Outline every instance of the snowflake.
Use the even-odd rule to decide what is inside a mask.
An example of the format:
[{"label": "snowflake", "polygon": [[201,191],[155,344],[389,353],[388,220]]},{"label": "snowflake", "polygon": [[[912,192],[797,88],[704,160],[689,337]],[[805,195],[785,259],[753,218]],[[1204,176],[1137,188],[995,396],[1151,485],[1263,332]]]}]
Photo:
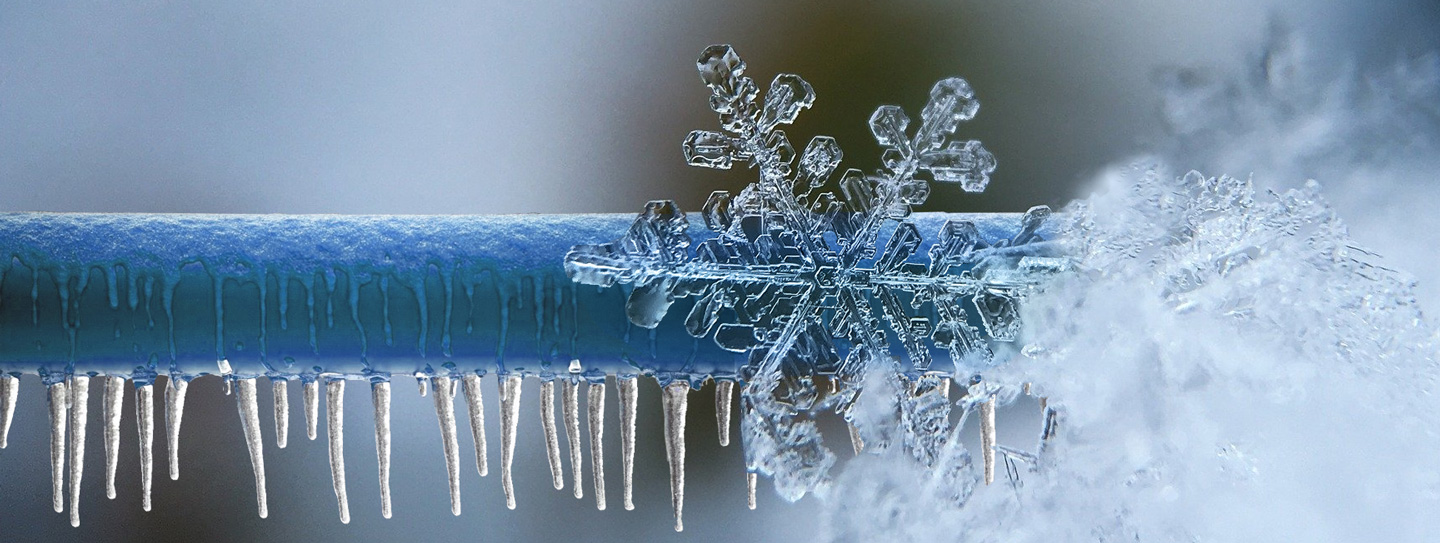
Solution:
[{"label": "snowflake", "polygon": [[[977,371],[992,364],[994,342],[1013,342],[1020,330],[1016,301],[1045,275],[1065,265],[1037,234],[1051,210],[1043,206],[1029,209],[1012,239],[985,240],[974,222],[958,217],[944,222],[926,255],[919,254],[925,244],[911,214],[930,195],[930,182],[953,183],[972,193],[985,189],[996,160],[978,141],[950,139],[960,123],[972,119],[979,105],[969,84],[959,77],[942,80],[933,87],[917,131],[908,133],[910,120],[898,106],[881,106],[868,120],[882,152],[883,168],[871,174],[850,168],[839,175],[836,191],[822,191],[834,176],[844,154],[833,137],[814,136],[798,156],[781,125],[789,124],[816,100],[812,86],[795,74],[777,75],[760,103],[758,85],[745,74],[746,65],[729,45],[707,47],[697,63],[702,80],[711,89],[710,106],[720,117],[722,131],[692,131],[683,142],[684,157],[690,165],[728,170],[740,161],[757,170],[760,178],[736,195],[714,191],[701,209],[705,225],[716,234],[698,243],[688,235],[688,217],[671,201],[650,201],[624,237],[612,243],[576,246],[566,255],[565,268],[572,281],[594,285],[632,284],[625,311],[633,325],[656,328],[676,299],[695,298],[684,325],[695,338],[709,337],[721,348],[746,355],[743,428],[748,469],[775,476],[781,494],[793,500],[822,484],[835,457],[821,443],[813,422],[796,417],[823,404],[846,410],[854,401],[866,368],[876,362],[899,368],[891,349],[902,351],[914,375],[932,374],[933,353],[948,353],[956,373]],[[814,385],[820,375],[832,380],[828,396]]]},{"label": "snowflake", "polygon": [[[868,357],[890,352],[885,330],[895,335],[915,371],[928,371],[933,361],[928,343],[949,352],[957,368],[984,368],[992,356],[987,341],[1013,341],[1019,329],[1015,302],[1018,292],[1033,284],[1034,272],[1056,263],[1017,247],[1040,240],[1036,233],[1050,212],[1045,206],[1029,209],[1015,238],[986,241],[971,221],[960,219],[945,222],[929,252],[929,265],[913,262],[923,239],[909,215],[930,194],[930,182],[916,175],[926,171],[934,182],[959,184],[967,192],[984,190],[997,162],[979,141],[950,139],[960,123],[972,119],[980,105],[964,78],[943,79],[934,86],[913,136],[907,132],[911,120],[899,106],[880,106],[868,120],[873,134],[883,148],[883,168],[870,174],[851,168],[838,175],[839,192],[820,192],[834,175],[844,155],[833,137],[816,135],[798,156],[781,125],[789,124],[816,99],[810,84],[795,74],[776,75],[761,104],[757,84],[745,74],[746,65],[729,45],[707,47],[696,64],[711,93],[710,106],[719,116],[723,132],[695,130],[684,139],[683,151],[688,164],[724,170],[742,161],[759,171],[759,180],[733,196],[724,190],[712,193],[701,210],[706,226],[717,235],[696,245],[687,232],[688,220],[672,201],[651,201],[625,236],[614,243],[576,246],[566,257],[566,271],[576,282],[595,285],[633,284],[626,310],[631,323],[647,328],[656,327],[677,298],[697,298],[684,323],[692,336],[710,336],[722,349],[751,354],[753,373],[763,374],[778,368],[804,368],[804,374],[855,377]],[[882,251],[876,244],[882,232],[892,232]]]}]

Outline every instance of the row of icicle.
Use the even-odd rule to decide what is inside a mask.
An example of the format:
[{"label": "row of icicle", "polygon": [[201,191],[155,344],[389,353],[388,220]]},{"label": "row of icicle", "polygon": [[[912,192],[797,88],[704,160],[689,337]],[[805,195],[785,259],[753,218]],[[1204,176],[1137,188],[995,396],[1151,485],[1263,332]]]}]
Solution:
[{"label": "row of icicle", "polygon": [[[48,386],[53,503],[56,512],[64,512],[67,482],[71,525],[79,527],[79,492],[82,476],[91,376],[76,375]],[[459,456],[454,400],[458,387],[464,389],[479,475],[488,475],[481,376],[469,374],[462,377],[436,376],[419,380],[422,397],[430,387],[440,427],[448,478],[452,514],[460,515]],[[681,517],[684,493],[684,434],[689,382],[677,381],[663,387],[664,430],[677,532],[683,529]],[[268,517],[264,461],[255,378],[225,378],[227,395],[234,389],[242,428],[254,471],[259,517]],[[343,454],[343,402],[346,380],[338,377],[325,380],[330,467],[341,523],[350,522]],[[520,409],[521,375],[499,375],[501,431],[501,479],[508,509],[516,508],[511,472]],[[103,410],[107,497],[114,500],[121,413],[126,378],[117,376],[98,376],[103,385]],[[382,517],[391,518],[389,479],[390,457],[390,381],[373,381],[372,386]],[[632,483],[638,389],[637,377],[619,377],[624,509],[633,510]],[[586,390],[593,485],[597,509],[606,509],[602,440],[606,384],[590,382]],[[136,387],[136,413],[139,442],[143,510],[151,510],[154,412],[152,383]],[[580,382],[561,378],[565,433],[573,476],[574,497],[583,498],[578,404]],[[188,384],[185,378],[170,378],[165,389],[166,429],[170,479],[179,479],[178,441]],[[563,489],[564,481],[554,409],[555,380],[544,380],[541,389],[541,414],[554,488]],[[0,449],[5,447],[19,391],[18,377],[0,375]],[[289,416],[287,380],[275,379],[273,383],[276,447],[286,448]],[[717,382],[717,419],[720,445],[728,446],[733,381]],[[308,439],[316,440],[320,381],[304,381],[302,393]],[[755,509],[755,474],[748,474],[749,508]]]},{"label": "row of icicle", "polygon": [[[67,481],[72,526],[79,526],[79,492],[82,475],[91,376],[77,375],[48,386],[53,503],[56,512],[64,512]],[[481,376],[470,374],[461,377],[439,376],[419,378],[420,396],[433,395],[445,457],[452,513],[460,516],[459,449],[454,401],[458,387],[464,390],[479,475],[488,476],[487,450]],[[677,531],[683,530],[685,428],[689,383],[678,380],[662,388],[666,451]],[[241,424],[254,472],[259,517],[268,517],[264,461],[255,378],[225,378],[227,395],[234,387]],[[343,403],[346,380],[338,377],[325,380],[329,455],[334,490],[342,523],[350,522],[343,456]],[[519,416],[521,375],[498,375],[501,416],[501,481],[508,509],[516,507],[511,471]],[[101,375],[106,467],[106,496],[116,499],[115,480],[125,377]],[[382,517],[391,518],[389,475],[391,450],[390,414],[391,382],[377,379],[372,386]],[[619,378],[624,508],[631,511],[638,380],[632,376]],[[606,509],[602,438],[606,385],[602,382],[589,382],[586,391],[593,484],[597,509]],[[151,510],[154,411],[152,383],[137,387],[136,413],[139,442],[143,510]],[[579,382],[574,379],[558,379],[563,388],[561,405],[576,498],[583,498],[582,455],[579,427]],[[166,428],[170,479],[179,479],[178,441],[188,384],[184,378],[171,378],[165,390]],[[555,379],[541,382],[541,416],[554,489],[564,489],[564,479],[554,407]],[[994,482],[997,450],[995,435],[995,396],[979,403],[984,484]],[[5,448],[18,396],[19,378],[0,375],[0,448]],[[733,381],[719,380],[716,384],[716,413],[720,445],[729,446]],[[276,446],[286,448],[289,416],[287,380],[275,379],[273,385]],[[308,439],[317,438],[320,381],[303,381],[302,395]],[[1054,434],[1055,409],[1041,406],[1047,412],[1041,444]],[[748,507],[755,510],[757,473],[747,472]],[[850,439],[857,455],[865,447],[852,425]],[[936,390],[948,399],[949,378]]]}]

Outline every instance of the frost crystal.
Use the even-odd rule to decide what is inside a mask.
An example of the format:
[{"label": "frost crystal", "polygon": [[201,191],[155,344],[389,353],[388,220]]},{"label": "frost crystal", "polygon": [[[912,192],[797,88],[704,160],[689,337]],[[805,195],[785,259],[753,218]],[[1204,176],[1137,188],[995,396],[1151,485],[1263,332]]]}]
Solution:
[{"label": "frost crystal", "polygon": [[[806,412],[828,406],[845,411],[853,404],[864,369],[872,362],[903,353],[901,364],[918,375],[931,373],[935,355],[949,355],[955,373],[969,374],[987,368],[994,357],[994,342],[1013,342],[1019,330],[1017,302],[1042,276],[1065,267],[1049,256],[1053,248],[1036,234],[1051,211],[1041,205],[1027,212],[1018,235],[1010,239],[986,239],[972,221],[945,221],[924,255],[922,234],[910,217],[914,207],[926,202],[933,182],[958,184],[965,192],[985,189],[996,160],[978,141],[951,139],[959,124],[974,117],[980,105],[967,81],[953,77],[936,83],[913,133],[910,118],[897,106],[880,106],[868,121],[877,142],[885,148],[882,168],[872,173],[848,168],[831,184],[844,154],[834,138],[816,135],[798,154],[781,127],[814,104],[815,90],[798,75],[776,75],[763,97],[739,56],[727,45],[707,47],[696,64],[723,130],[691,132],[682,143],[685,160],[692,165],[726,170],[741,162],[757,170],[760,178],[736,195],[715,191],[703,205],[701,217],[715,237],[696,241],[686,234],[688,219],[672,201],[650,201],[626,235],[613,243],[575,246],[566,257],[566,271],[575,282],[603,286],[631,284],[626,313],[633,325],[655,329],[678,299],[694,298],[683,324],[692,336],[711,339],[721,348],[746,355],[743,430],[748,469],[775,476],[782,495],[793,500],[823,485],[834,455],[820,443],[819,434]],[[942,440],[911,444],[918,458],[928,462],[945,446]],[[926,426],[932,407],[912,411],[913,425]],[[817,376],[829,377],[830,391],[815,386]],[[936,382],[919,385],[932,391]]]}]

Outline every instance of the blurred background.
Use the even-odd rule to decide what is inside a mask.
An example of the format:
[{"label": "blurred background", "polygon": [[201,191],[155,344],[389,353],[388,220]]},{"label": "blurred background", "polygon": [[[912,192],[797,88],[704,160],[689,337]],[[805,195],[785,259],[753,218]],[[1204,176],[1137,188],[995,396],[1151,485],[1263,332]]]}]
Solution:
[{"label": "blurred background", "polygon": [[[877,104],[899,104],[916,117],[934,81],[955,74],[969,79],[983,104],[976,119],[960,128],[961,137],[981,139],[1000,161],[990,189],[980,196],[938,186],[926,210],[1015,211],[1085,196],[1108,169],[1140,157],[1215,174],[1254,175],[1258,186],[1283,189],[1317,177],[1360,239],[1417,276],[1422,298],[1433,298],[1434,258],[1412,247],[1435,241],[1436,176],[1440,88],[1433,51],[1440,49],[1440,7],[1433,0],[1144,2],[1138,0],[821,2],[490,2],[407,5],[376,2],[1,2],[0,8],[0,211],[417,214],[635,212],[649,199],[669,198],[694,211],[712,190],[740,190],[753,172],[688,169],[679,144],[689,130],[717,127],[693,61],[709,43],[733,43],[763,86],[778,72],[797,72],[813,85],[819,99],[788,132],[797,146],[818,133],[837,137],[850,167],[875,168],[880,154],[864,122]],[[234,410],[215,379],[192,386],[181,447],[183,478],[171,482],[157,463],[154,512],[140,512],[132,404],[127,400],[117,501],[105,501],[97,400],[93,400],[82,527],[76,530],[50,509],[45,400],[37,380],[26,379],[8,449],[0,453],[0,540],[309,540],[809,540],[815,536],[821,502],[781,503],[762,480],[759,511],[746,511],[741,451],[716,445],[710,387],[691,396],[685,533],[672,533],[657,387],[642,387],[634,512],[621,509],[616,390],[610,387],[606,452],[610,511],[595,512],[588,481],[584,502],[550,488],[535,404],[539,387],[527,384],[516,469],[520,508],[506,511],[498,480],[497,396],[490,388],[491,477],[462,472],[465,515],[450,516],[438,432],[430,402],[396,382],[393,520],[380,519],[368,394],[354,386],[347,403],[347,465],[353,522],[338,523],[323,444],[301,438],[298,392],[292,390],[291,446],[278,451],[266,429],[271,518],[255,517],[253,484]],[[1016,412],[1003,430],[1029,442],[1032,420]],[[842,427],[830,425],[832,449],[848,458]],[[462,469],[474,459],[462,445]]]}]

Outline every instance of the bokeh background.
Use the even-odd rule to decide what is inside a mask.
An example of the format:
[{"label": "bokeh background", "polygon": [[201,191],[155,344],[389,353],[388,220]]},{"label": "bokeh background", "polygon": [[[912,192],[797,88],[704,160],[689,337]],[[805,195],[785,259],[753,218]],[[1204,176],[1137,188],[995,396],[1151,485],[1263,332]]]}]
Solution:
[{"label": "bokeh background", "polygon": [[[680,155],[680,140],[691,129],[716,127],[692,62],[706,44],[733,43],[762,84],[779,72],[798,72],[814,86],[819,99],[788,132],[798,145],[817,133],[837,136],[850,167],[874,168],[880,155],[864,123],[875,106],[894,103],[918,113],[934,80],[957,74],[971,81],[983,105],[961,135],[982,140],[1001,164],[987,193],[976,196],[939,186],[927,210],[1015,211],[1083,196],[1110,166],[1141,156],[1161,156],[1177,168],[1255,176],[1261,186],[1284,188],[1337,171],[1332,197],[1358,237],[1416,275],[1424,299],[1433,298],[1434,257],[1406,247],[1435,239],[1424,212],[1435,199],[1437,76],[1432,51],[1440,50],[1440,6],[1434,2],[1294,1],[1143,2],[1138,0],[821,2],[434,2],[25,2],[0,0],[0,211],[36,211],[408,214],[634,212],[650,199],[668,198],[693,211],[711,190],[738,190],[750,181],[749,172],[688,169]],[[464,516],[450,516],[438,432],[429,400],[396,383],[393,520],[379,518],[369,401],[357,387],[348,398],[346,455],[353,520],[345,526],[336,519],[324,444],[301,438],[296,390],[289,449],[266,448],[271,518],[255,518],[252,478],[232,403],[212,378],[193,386],[183,428],[181,481],[169,481],[157,464],[154,512],[140,512],[132,404],[127,400],[117,501],[104,500],[97,400],[93,400],[82,527],[75,529],[50,509],[45,401],[37,381],[26,379],[8,449],[0,453],[0,539],[144,541],[361,540],[807,540],[815,537],[820,502],[781,503],[762,483],[759,511],[746,511],[741,453],[717,446],[709,387],[691,400],[685,533],[672,533],[657,387],[642,390],[635,512],[620,509],[618,419],[611,387],[607,434],[609,512],[550,488],[537,414],[538,386],[528,384],[517,456],[518,510],[506,511],[499,486],[495,393],[488,394],[492,476],[463,471]],[[1401,99],[1388,102],[1327,95],[1333,81],[1397,91]],[[1003,430],[1028,441],[1032,418],[1016,410]],[[1386,153],[1336,154],[1333,149],[1384,140]],[[1297,72],[1291,83],[1314,92],[1278,93],[1276,75]],[[1176,117],[1176,92],[1192,104],[1216,106]],[[846,459],[845,437],[831,424],[832,446]],[[1320,131],[1298,148],[1273,144]],[[1357,177],[1355,161],[1374,165]],[[462,468],[474,459],[462,446]],[[1280,120],[1249,122],[1264,113]]]}]

